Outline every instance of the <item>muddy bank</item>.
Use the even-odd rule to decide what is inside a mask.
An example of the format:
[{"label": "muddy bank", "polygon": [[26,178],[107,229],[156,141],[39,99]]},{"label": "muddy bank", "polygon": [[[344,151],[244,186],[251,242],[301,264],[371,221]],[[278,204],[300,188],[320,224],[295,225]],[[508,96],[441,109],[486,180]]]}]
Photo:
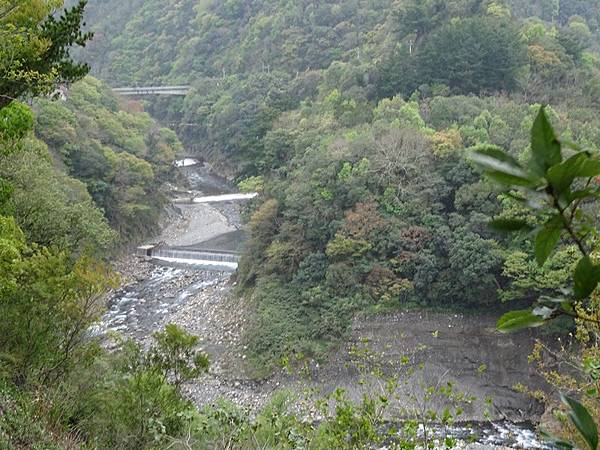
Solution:
[{"label": "muddy bank", "polygon": [[[517,421],[537,420],[543,411],[538,403],[514,390],[515,385],[522,384],[535,388],[545,387],[544,383],[529,364],[527,358],[533,346],[533,334],[529,332],[510,335],[499,334],[495,329],[496,315],[468,315],[426,312],[405,312],[356,318],[349,339],[319,370],[315,377],[326,382],[329,390],[340,384],[347,389],[355,399],[361,398],[375,383],[364,385],[358,384],[361,374],[348,360],[361,362],[361,358],[349,354],[367,350],[370,354],[366,365],[379,369],[387,375],[397,374],[404,383],[399,390],[398,407],[416,404],[422,396],[421,391],[431,386],[443,386],[450,382],[455,392],[464,394],[474,400],[462,405],[464,410],[463,419],[482,420],[487,417]],[[443,402],[433,399],[430,404],[435,408],[443,408]]]}]

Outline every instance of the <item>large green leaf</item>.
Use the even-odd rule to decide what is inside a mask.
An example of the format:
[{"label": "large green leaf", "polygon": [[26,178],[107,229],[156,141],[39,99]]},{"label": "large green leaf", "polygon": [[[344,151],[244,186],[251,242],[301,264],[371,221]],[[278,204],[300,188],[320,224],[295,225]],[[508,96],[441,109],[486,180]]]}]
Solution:
[{"label": "large green leaf", "polygon": [[580,153],[571,157],[565,161],[550,168],[547,172],[547,178],[556,193],[560,194],[569,188],[584,167],[588,157],[586,153]]},{"label": "large green leaf", "polygon": [[589,257],[585,255],[579,262],[575,270],[574,277],[574,294],[577,299],[583,299],[589,296],[597,286],[600,281],[600,266],[594,265]]},{"label": "large green leaf", "polygon": [[525,178],[529,178],[517,160],[498,147],[485,145],[487,146],[477,146],[469,155],[469,159],[471,160],[488,171],[495,171],[521,177]]},{"label": "large green leaf", "polygon": [[516,159],[497,147],[487,145],[485,146],[479,146],[470,152],[469,159],[486,170],[487,176],[493,180],[509,186],[516,185],[520,186],[533,187],[539,184],[539,178],[533,177],[524,170]]},{"label": "large green leaf", "polygon": [[543,318],[534,314],[529,310],[515,310],[517,311],[512,311],[505,314],[497,321],[497,329],[502,332],[505,333],[516,331],[525,328],[541,326],[544,322]]},{"label": "large green leaf", "polygon": [[510,186],[514,186],[535,187],[537,183],[533,180],[519,175],[510,174],[505,172],[497,171],[488,171],[486,174],[490,179],[504,185]]},{"label": "large green leaf", "polygon": [[561,399],[565,405],[569,407],[570,410],[569,415],[570,419],[581,434],[589,446],[591,450],[597,450],[598,446],[598,434],[597,427],[592,417],[586,408],[578,401],[565,395],[561,394]]},{"label": "large green leaf", "polygon": [[537,233],[535,240],[535,254],[536,260],[539,266],[542,266],[546,261],[558,243],[560,238],[563,227],[563,220],[561,216],[556,216],[548,221],[544,227]]},{"label": "large green leaf", "polygon": [[575,200],[584,199],[590,197],[597,197],[598,193],[597,193],[596,189],[588,188],[580,190],[579,190],[569,193],[568,198],[569,202],[571,202]]},{"label": "large green leaf", "polygon": [[540,176],[545,176],[548,169],[560,163],[562,159],[561,152],[561,146],[555,134],[554,130],[547,117],[544,107],[541,107],[533,125],[531,139],[532,161],[535,168],[535,173]]},{"label": "large green leaf", "polygon": [[600,161],[595,159],[588,158],[579,172],[578,176],[583,177],[594,177],[600,175]]},{"label": "large green leaf", "polygon": [[520,168],[521,167],[518,161],[513,157],[500,148],[492,145],[481,145],[474,148],[471,155],[475,158],[481,157],[483,162],[484,162],[489,158],[494,160],[501,161],[509,165]]}]

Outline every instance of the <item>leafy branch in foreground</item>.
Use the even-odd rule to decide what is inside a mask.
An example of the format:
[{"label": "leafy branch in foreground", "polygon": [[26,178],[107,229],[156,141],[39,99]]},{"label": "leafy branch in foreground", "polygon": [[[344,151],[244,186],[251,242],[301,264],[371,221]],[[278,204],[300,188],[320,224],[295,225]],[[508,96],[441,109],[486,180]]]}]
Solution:
[{"label": "leafy branch in foreground", "polygon": [[509,232],[530,231],[533,235],[535,257],[538,265],[543,266],[563,237],[571,240],[579,250],[580,258],[573,275],[572,286],[563,290],[563,295],[550,297],[543,296],[538,299],[531,310],[513,311],[504,315],[498,322],[498,330],[508,332],[527,327],[539,326],[550,320],[562,315],[584,320],[592,320],[582,312],[580,306],[585,307],[589,302],[589,298],[600,282],[600,265],[596,264],[592,252],[593,238],[597,236],[594,221],[584,208],[585,203],[600,198],[600,186],[595,186],[594,178],[600,175],[600,160],[590,153],[569,142],[559,140],[542,106],[533,126],[531,137],[531,159],[524,165],[497,147],[488,146],[475,149],[470,156],[475,163],[484,168],[489,178],[505,186],[510,196],[532,210],[542,223],[534,229],[529,222],[512,219],[498,219],[491,222],[490,226],[495,229]]},{"label": "leafy branch in foreground", "polygon": [[[589,212],[588,205],[600,197],[600,189],[594,179],[600,175],[600,160],[594,155],[569,142],[559,140],[542,106],[533,125],[531,136],[531,158],[526,164],[522,164],[499,148],[489,147],[475,149],[471,155],[471,160],[483,168],[489,178],[505,186],[510,196],[532,211],[541,224],[534,228],[526,221],[511,219],[496,219],[489,224],[494,229],[508,232],[529,231],[533,236],[535,258],[539,266],[543,266],[563,237],[577,247],[580,257],[572,277],[572,285],[562,290],[562,296],[540,296],[531,309],[507,312],[499,320],[497,326],[500,331],[509,332],[524,328],[540,326],[560,316],[569,316],[580,322],[598,324],[597,315],[593,314],[594,305],[590,297],[600,282],[600,265],[595,262],[594,246],[597,233],[596,224]],[[561,394],[561,399],[568,410],[568,417],[588,447],[593,450],[598,449],[598,433],[596,424],[588,409],[574,398]],[[546,435],[562,448],[570,449],[575,448],[574,444]]]}]

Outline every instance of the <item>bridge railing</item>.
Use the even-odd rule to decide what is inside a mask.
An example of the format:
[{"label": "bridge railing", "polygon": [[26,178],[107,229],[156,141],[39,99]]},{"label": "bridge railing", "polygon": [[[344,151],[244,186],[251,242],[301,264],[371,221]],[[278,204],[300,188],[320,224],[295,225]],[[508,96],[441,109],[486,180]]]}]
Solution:
[{"label": "bridge railing", "polygon": [[187,95],[191,89],[190,86],[181,85],[179,86],[149,86],[131,87],[127,87],[113,88],[112,91],[121,95]]}]

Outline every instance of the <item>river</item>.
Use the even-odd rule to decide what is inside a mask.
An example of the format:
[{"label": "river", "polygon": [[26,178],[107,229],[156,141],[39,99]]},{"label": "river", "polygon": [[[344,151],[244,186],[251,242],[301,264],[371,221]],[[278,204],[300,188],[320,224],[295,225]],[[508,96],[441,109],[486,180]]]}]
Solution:
[{"label": "river", "polygon": [[[248,321],[244,300],[232,295],[231,270],[220,270],[200,265],[176,264],[130,256],[121,262],[120,269],[126,279],[124,285],[109,299],[107,312],[93,330],[98,334],[117,332],[147,346],[153,333],[160,330],[168,323],[174,323],[199,336],[202,348],[211,358],[210,374],[186,386],[186,394],[199,406],[212,403],[222,397],[249,408],[258,409],[276,391],[284,387],[300,394],[308,388],[324,394],[342,386],[356,400],[378,388],[377,382],[360,384],[361,374],[349,363],[351,350],[365,343],[385,361],[381,368],[389,373],[400,372],[402,356],[416,348],[425,349],[419,361],[423,369],[418,378],[407,378],[406,385],[412,388],[422,383],[451,381],[460,390],[482,400],[465,408],[464,423],[454,428],[452,434],[461,438],[474,435],[476,442],[464,447],[473,449],[510,448],[551,448],[538,441],[529,419],[540,415],[539,405],[511,389],[518,381],[538,387],[539,381],[527,363],[531,342],[529,338],[499,336],[494,329],[495,317],[421,312],[400,312],[378,316],[358,317],[351,331],[349,340],[330,356],[329,360],[311,366],[309,378],[280,372],[267,380],[257,381],[245,375],[246,359],[243,337]],[[201,249],[234,252],[243,244],[244,235],[239,212],[245,200],[231,200],[214,203],[191,202],[177,204],[178,213],[155,240],[170,248],[197,250]],[[193,198],[235,193],[234,187],[224,179],[214,174],[206,167],[188,160],[177,163],[188,184],[175,190],[174,198]],[[398,397],[399,405],[416,400],[415,389]],[[494,397],[493,407],[483,402],[486,397]],[[492,420],[482,420],[489,414]]]}]

